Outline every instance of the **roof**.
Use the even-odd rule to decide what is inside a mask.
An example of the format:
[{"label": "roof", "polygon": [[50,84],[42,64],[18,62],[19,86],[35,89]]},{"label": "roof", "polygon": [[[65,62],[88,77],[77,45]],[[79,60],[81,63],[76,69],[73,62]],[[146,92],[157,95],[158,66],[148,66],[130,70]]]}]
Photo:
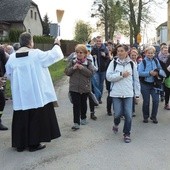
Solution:
[{"label": "roof", "polygon": [[37,4],[35,3],[31,0],[0,0],[1,1],[0,4],[1,2],[0,9],[0,22],[4,21],[9,22],[17,22],[24,21],[25,18],[27,14],[31,4],[37,7],[38,12],[39,12]]},{"label": "roof", "polygon": [[159,25],[156,29],[156,30],[160,28],[160,27],[167,26],[167,21]]}]

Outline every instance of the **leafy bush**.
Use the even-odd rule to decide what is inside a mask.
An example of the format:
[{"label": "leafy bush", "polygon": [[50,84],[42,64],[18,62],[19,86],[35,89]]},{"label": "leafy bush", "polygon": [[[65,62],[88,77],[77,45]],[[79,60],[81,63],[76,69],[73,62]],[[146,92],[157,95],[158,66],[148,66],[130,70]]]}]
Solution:
[{"label": "leafy bush", "polygon": [[11,29],[9,33],[9,36],[8,37],[11,42],[18,42],[19,38],[20,35],[23,31],[15,29]]},{"label": "leafy bush", "polygon": [[33,39],[35,43],[46,43],[49,44],[47,43],[52,44],[54,43],[54,38],[53,38],[49,36],[33,36]]}]

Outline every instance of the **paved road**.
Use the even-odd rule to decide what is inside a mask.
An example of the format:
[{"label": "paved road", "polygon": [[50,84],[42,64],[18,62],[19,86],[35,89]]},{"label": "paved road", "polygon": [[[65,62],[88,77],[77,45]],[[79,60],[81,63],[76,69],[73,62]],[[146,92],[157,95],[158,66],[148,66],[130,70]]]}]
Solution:
[{"label": "paved road", "polygon": [[104,93],[103,104],[96,108],[96,114],[99,120],[95,121],[89,119],[89,111],[88,114],[88,124],[80,127],[82,128],[78,131],[74,132],[71,130],[72,122],[72,106],[67,98],[68,84],[68,80],[66,77],[63,81],[56,85],[56,91],[58,95],[59,102],[59,106],[56,111],[62,135],[63,136],[51,142],[52,143],[47,143],[47,148],[43,150],[31,153],[27,151],[19,153],[14,150],[11,146],[11,130],[12,108],[11,109],[12,102],[8,99],[3,118],[3,122],[9,127],[9,131],[0,131],[0,170],[81,170],[155,170],[170,170],[170,111],[166,111],[162,108],[164,103],[160,102],[159,113],[158,117],[159,123],[154,125],[152,122],[146,124],[142,123],[141,102],[136,108],[137,117],[133,118],[132,132],[131,136],[132,138],[132,142],[128,144],[123,142],[122,131],[123,119],[121,123],[118,134],[113,134],[112,127],[113,117],[106,115],[105,101],[107,93]]}]

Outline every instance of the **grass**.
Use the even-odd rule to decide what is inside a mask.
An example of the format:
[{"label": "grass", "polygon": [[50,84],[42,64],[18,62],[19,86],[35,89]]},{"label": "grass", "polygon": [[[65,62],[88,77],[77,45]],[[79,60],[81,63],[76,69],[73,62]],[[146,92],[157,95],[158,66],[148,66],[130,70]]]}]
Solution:
[{"label": "grass", "polygon": [[[56,81],[61,79],[65,74],[64,75],[64,70],[66,66],[67,62],[63,60],[60,61],[56,63],[55,63],[49,67],[49,69],[52,79],[53,83],[55,84]],[[6,83],[5,96],[7,97],[11,97],[11,93],[10,82],[8,79]]]}]

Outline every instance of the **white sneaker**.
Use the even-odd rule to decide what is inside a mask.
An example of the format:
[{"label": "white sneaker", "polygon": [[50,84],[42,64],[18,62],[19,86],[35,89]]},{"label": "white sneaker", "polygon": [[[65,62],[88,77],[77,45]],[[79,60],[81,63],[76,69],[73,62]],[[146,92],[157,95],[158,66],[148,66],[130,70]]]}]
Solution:
[{"label": "white sneaker", "polygon": [[78,123],[74,123],[74,127],[73,125],[72,128],[73,130],[77,130],[80,129],[80,125]]},{"label": "white sneaker", "polygon": [[86,125],[87,123],[86,119],[82,119],[81,121],[81,125]]}]

